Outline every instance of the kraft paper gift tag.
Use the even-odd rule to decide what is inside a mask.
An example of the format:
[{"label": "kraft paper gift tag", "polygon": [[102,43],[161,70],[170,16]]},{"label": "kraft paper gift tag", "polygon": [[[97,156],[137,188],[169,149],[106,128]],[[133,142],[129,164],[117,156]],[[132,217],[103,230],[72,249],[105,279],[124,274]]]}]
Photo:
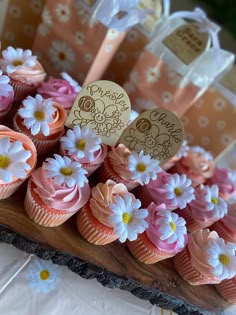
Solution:
[{"label": "kraft paper gift tag", "polygon": [[218,35],[219,27],[210,21],[202,10],[197,8],[192,12],[188,12],[182,11],[174,13],[159,23],[153,40],[149,43],[137,62],[130,75],[128,82],[125,83],[124,87],[130,96],[132,105],[137,111],[141,111],[151,108],[160,107],[174,111],[180,117],[189,109],[191,105],[208,87],[212,82],[216,76],[233,63],[234,55],[219,48]]}]

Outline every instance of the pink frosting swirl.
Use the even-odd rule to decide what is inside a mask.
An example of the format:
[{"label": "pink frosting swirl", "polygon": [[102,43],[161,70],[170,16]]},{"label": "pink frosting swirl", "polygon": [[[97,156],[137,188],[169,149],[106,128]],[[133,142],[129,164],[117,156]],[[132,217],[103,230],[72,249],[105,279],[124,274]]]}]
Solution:
[{"label": "pink frosting swirl", "polygon": [[195,220],[201,223],[207,223],[207,226],[209,226],[220,219],[225,215],[225,211],[227,207],[224,201],[220,197],[218,198],[219,202],[220,203],[211,210],[208,209],[207,191],[209,187],[202,184],[195,188],[195,199],[191,201],[187,208],[192,214]]},{"label": "pink frosting swirl", "polygon": [[48,99],[46,98],[51,98],[56,102],[60,104],[68,111],[70,110],[78,94],[78,92],[76,92],[75,87],[71,86],[69,82],[67,80],[50,77],[48,81],[46,82],[41,83],[37,90],[37,92],[41,94],[43,98]]},{"label": "pink frosting swirl", "polygon": [[117,170],[118,173],[121,178],[125,180],[130,180],[131,176],[132,176],[130,171],[128,169],[128,159],[131,153],[129,149],[124,145],[123,144],[119,144],[115,147],[112,147],[112,149],[108,154],[108,160],[112,166],[115,171]]},{"label": "pink frosting swirl", "polygon": [[92,195],[89,202],[91,210],[91,211],[96,218],[103,224],[109,227],[113,227],[113,226],[109,221],[109,217],[112,213],[110,206],[115,200],[116,195],[123,196],[129,192],[124,184],[118,184],[111,180],[109,180],[105,182],[107,183],[100,183],[95,186],[92,190]]},{"label": "pink frosting swirl", "polygon": [[56,184],[52,178],[46,178],[43,168],[38,168],[40,169],[35,170],[32,176],[32,181],[36,187],[34,190],[39,196],[43,202],[45,204],[49,207],[58,210],[62,210],[70,212],[73,212],[82,208],[89,199],[90,191],[89,185],[85,183],[83,188],[81,188],[76,185],[71,188],[64,184],[60,185]]},{"label": "pink frosting swirl", "polygon": [[200,230],[193,232],[189,235],[188,245],[188,249],[190,253],[190,259],[192,264],[197,270],[211,281],[217,281],[217,277],[213,275],[213,267],[207,262],[210,258],[210,256],[207,251],[209,247],[209,242],[212,238],[213,239],[215,240],[219,238],[218,234],[214,231],[211,232],[207,229],[203,229],[205,230]]},{"label": "pink frosting swirl", "polygon": [[235,239],[236,235],[236,229],[235,231],[236,224],[236,203],[232,204],[229,204],[228,207],[228,212],[226,216],[222,219],[220,221],[231,234],[232,232],[232,234]]},{"label": "pink frosting swirl", "polygon": [[215,167],[215,170],[213,176],[209,179],[208,183],[210,184],[214,184],[218,185],[220,194],[225,200],[236,197],[236,184],[232,178],[231,177],[231,171],[226,168]]},{"label": "pink frosting swirl", "polygon": [[10,108],[13,102],[14,98],[14,92],[13,87],[9,84],[10,80],[8,76],[4,75],[2,75],[2,71],[0,71],[0,115],[8,111]]},{"label": "pink frosting swirl", "polygon": [[212,159],[208,153],[201,148],[196,147],[192,147],[188,152],[187,156],[186,157],[182,157],[176,164],[177,168],[176,172],[182,174],[182,173],[186,174],[188,178],[192,179],[193,186],[196,186],[205,182],[205,180],[209,178],[213,175],[214,171],[214,165]]},{"label": "pink frosting swirl", "polygon": [[[149,225],[146,231],[147,236],[150,240],[158,249],[173,254],[171,253],[176,254],[184,248],[179,244],[178,240],[173,242],[170,242],[170,238],[163,240],[160,239],[160,226],[158,223],[157,219],[161,217],[161,213],[164,209],[168,211],[165,204],[156,205],[155,203],[151,203],[147,208],[149,213],[147,219],[146,219]],[[186,227],[184,232],[183,230],[182,236],[184,237],[184,247],[187,243],[188,239]]]},{"label": "pink frosting swirl", "polygon": [[2,70],[6,73],[8,74],[11,80],[17,81],[25,84],[30,85],[37,87],[40,83],[44,81],[46,74],[43,68],[40,63],[36,60],[36,65],[32,67],[23,66],[19,69],[15,71],[12,73],[7,73],[6,71],[5,66],[2,66]]}]

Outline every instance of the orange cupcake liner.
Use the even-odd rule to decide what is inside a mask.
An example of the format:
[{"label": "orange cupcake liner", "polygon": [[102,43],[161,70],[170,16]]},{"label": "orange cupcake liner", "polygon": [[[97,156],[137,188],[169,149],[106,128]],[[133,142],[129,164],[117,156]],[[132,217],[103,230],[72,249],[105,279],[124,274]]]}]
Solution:
[{"label": "orange cupcake liner", "polygon": [[125,185],[129,191],[133,190],[135,188],[140,185],[136,182],[131,180],[125,180],[120,177],[119,176],[114,170],[112,166],[109,162],[108,159],[105,159],[104,163],[102,165],[99,169],[98,175],[99,179],[99,182],[103,182],[104,184],[109,178],[117,183],[121,183]]},{"label": "orange cupcake liner", "polygon": [[236,304],[236,278],[234,277],[235,278],[225,280],[220,283],[215,285],[215,287],[218,292],[224,299],[230,303]]},{"label": "orange cupcake liner", "polygon": [[58,210],[48,207],[44,204],[40,198],[34,191],[34,187],[31,180],[29,180],[27,191],[25,198],[24,207],[25,205],[25,211],[31,220],[40,225],[47,227],[53,227],[58,226],[62,224],[66,221],[80,209],[72,212],[70,212],[63,210]]},{"label": "orange cupcake liner", "polygon": [[219,221],[218,221],[209,227],[211,231],[216,231],[218,233],[219,237],[223,238],[226,242],[230,242],[236,244],[236,238],[232,236],[231,232],[226,229],[223,224]]},{"label": "orange cupcake liner", "polygon": [[18,190],[18,189],[26,179],[19,179],[14,182],[7,184],[0,184],[0,200],[5,199],[9,197]]},{"label": "orange cupcake liner", "polygon": [[26,128],[22,128],[22,127],[17,118],[20,116],[16,115],[15,115],[13,119],[13,123],[14,129],[15,130],[24,134],[30,138],[33,142],[37,150],[37,152],[39,155],[43,155],[47,153],[56,145],[64,133],[64,128],[57,133],[52,136],[46,137],[43,139],[41,139],[37,138],[37,134],[35,137],[30,134]]},{"label": "orange cupcake liner", "polygon": [[76,219],[76,225],[78,230],[83,238],[87,240],[89,242],[96,245],[105,245],[110,243],[118,239],[118,236],[114,233],[112,228],[106,226],[97,220],[93,215],[90,208],[88,202],[78,213]]},{"label": "orange cupcake liner", "polygon": [[143,233],[138,235],[138,236],[137,240],[133,241],[127,241],[127,246],[130,251],[134,257],[135,257],[140,261],[146,264],[153,264],[165,259],[173,257],[176,254],[173,254],[167,253],[158,249],[148,238],[146,232]]},{"label": "orange cupcake liner", "polygon": [[191,263],[190,258],[190,254],[188,248],[186,248],[175,256],[174,257],[174,261],[175,267],[180,276],[187,282],[192,285],[215,284],[220,282],[214,278],[209,278],[200,273]]},{"label": "orange cupcake liner", "polygon": [[16,102],[20,102],[26,98],[28,96],[34,96],[36,93],[36,87],[34,86],[27,85],[23,83],[19,83],[12,80],[10,82],[14,90],[14,99]]}]

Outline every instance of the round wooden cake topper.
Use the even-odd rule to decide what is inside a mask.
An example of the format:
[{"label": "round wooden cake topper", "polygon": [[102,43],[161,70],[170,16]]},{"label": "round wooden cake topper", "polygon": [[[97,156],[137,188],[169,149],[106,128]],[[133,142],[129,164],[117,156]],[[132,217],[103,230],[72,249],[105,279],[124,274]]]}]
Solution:
[{"label": "round wooden cake topper", "polygon": [[117,143],[123,131],[126,127],[130,116],[131,108],[130,100],[124,89],[114,82],[104,80],[100,80],[91,83],[85,86],[80,92],[75,101],[66,122],[66,127],[73,128],[74,125],[85,126],[95,131],[97,135],[101,137],[103,142],[108,145],[113,146]]},{"label": "round wooden cake topper", "polygon": [[142,150],[147,154],[160,161],[160,165],[164,164],[169,160],[177,153],[181,146],[184,139],[184,129],[182,123],[178,117],[172,112],[164,109],[163,109],[153,109],[144,112],[131,123],[125,130],[122,134],[119,142],[127,146],[130,150],[138,152]]}]

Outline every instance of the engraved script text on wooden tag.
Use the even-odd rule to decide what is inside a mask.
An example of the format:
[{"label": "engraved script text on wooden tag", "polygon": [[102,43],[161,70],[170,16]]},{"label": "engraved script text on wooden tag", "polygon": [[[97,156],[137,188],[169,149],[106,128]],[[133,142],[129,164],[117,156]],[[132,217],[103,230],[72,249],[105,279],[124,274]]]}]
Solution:
[{"label": "engraved script text on wooden tag", "polygon": [[104,80],[96,81],[89,84],[83,88],[77,97],[70,112],[66,122],[66,126],[73,129],[73,126],[78,125],[82,127],[85,126],[95,131],[97,135],[101,137],[103,142],[108,145],[113,146],[116,144],[129,119],[131,110],[131,106],[129,98],[126,92],[117,84],[113,82]]},{"label": "engraved script text on wooden tag", "polygon": [[232,93],[236,94],[236,65],[225,75],[224,75],[220,82],[225,88],[229,89]]},{"label": "engraved script text on wooden tag", "polygon": [[165,38],[163,42],[184,64],[189,65],[198,57],[204,52],[208,44],[209,38],[208,33],[198,32],[198,28],[196,24],[191,23],[187,23],[179,27],[173,32]]},{"label": "engraved script text on wooden tag", "polygon": [[142,150],[147,154],[160,161],[160,165],[162,165],[170,159],[177,153],[181,146],[184,138],[184,129],[182,124],[178,117],[173,113],[167,110],[161,109],[152,109],[144,112],[132,122],[122,134],[119,142],[124,144],[132,151],[140,152]]}]

